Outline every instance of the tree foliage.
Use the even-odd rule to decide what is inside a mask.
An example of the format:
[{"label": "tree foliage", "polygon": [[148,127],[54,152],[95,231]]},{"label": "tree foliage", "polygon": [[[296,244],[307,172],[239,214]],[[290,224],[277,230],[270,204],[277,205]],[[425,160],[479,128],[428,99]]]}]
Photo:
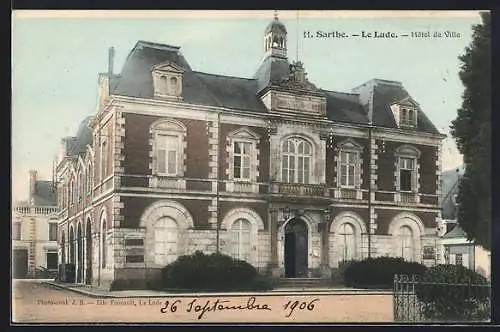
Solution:
[{"label": "tree foliage", "polygon": [[470,44],[459,58],[461,65],[459,76],[465,88],[462,97],[462,106],[458,109],[456,119],[452,121],[451,133],[456,141],[459,151],[463,154],[465,166],[465,172],[460,184],[458,199],[460,203],[458,214],[458,222],[467,235],[469,240],[473,240],[487,249],[491,251],[491,22],[490,13],[481,13],[482,23],[474,26],[472,40]]}]

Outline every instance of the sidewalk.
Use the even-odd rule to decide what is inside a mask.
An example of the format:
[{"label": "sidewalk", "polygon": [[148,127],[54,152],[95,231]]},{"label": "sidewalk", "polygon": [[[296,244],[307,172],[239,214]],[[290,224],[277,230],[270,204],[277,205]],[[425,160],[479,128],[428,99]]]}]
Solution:
[{"label": "sidewalk", "polygon": [[42,283],[50,286],[75,292],[87,296],[97,298],[146,298],[169,297],[208,297],[231,296],[273,296],[284,295],[289,296],[294,295],[298,296],[305,295],[392,295],[392,290],[376,290],[358,289],[345,287],[327,288],[277,288],[270,291],[240,292],[222,292],[218,293],[214,292],[173,293],[149,290],[137,290],[109,291],[86,285],[68,284],[52,281],[42,281]]}]

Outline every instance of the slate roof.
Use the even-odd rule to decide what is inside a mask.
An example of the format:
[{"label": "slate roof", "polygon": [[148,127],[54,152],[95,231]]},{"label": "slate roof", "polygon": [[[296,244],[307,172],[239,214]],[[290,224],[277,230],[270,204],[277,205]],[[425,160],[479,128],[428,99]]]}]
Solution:
[{"label": "slate roof", "polygon": [[465,238],[467,237],[465,233],[460,226],[461,225],[456,224],[456,226],[449,232],[447,233],[442,237],[447,239],[450,238]]},{"label": "slate roof", "polygon": [[89,124],[93,117],[92,116],[88,116],[81,122],[77,132],[76,136],[62,138],[66,148],[66,155],[69,156],[82,155],[86,152],[87,146],[92,144],[92,133]]},{"label": "slate roof", "polygon": [[459,167],[459,173],[455,169],[443,172],[441,176],[441,189],[442,195],[441,199],[442,205],[442,219],[453,220],[457,218],[457,211],[458,213],[457,205],[454,203],[453,198],[459,191],[459,184],[460,176],[463,175],[463,168],[461,171]]},{"label": "slate roof", "polygon": [[57,206],[56,193],[54,189],[52,181],[43,181],[37,180],[35,184],[35,195],[31,196],[34,205],[39,206]]},{"label": "slate roof", "polygon": [[[375,85],[373,89],[373,125],[384,127],[397,128],[396,122],[395,122],[392,111],[390,108],[391,104],[402,100],[411,95],[405,90],[402,84],[387,84],[381,83]],[[423,132],[435,134],[439,134],[439,132],[429,119],[427,117],[423,111],[418,111],[417,126],[416,130]]]},{"label": "slate roof", "polygon": [[[180,51],[180,47],[142,41],[138,41],[128,56],[121,73],[117,75],[113,75],[110,80],[111,94],[142,98],[154,98],[153,78],[151,73],[153,66],[167,62],[172,62],[185,70],[182,78],[183,90],[182,95],[184,102],[195,104],[236,109],[243,111],[262,113],[267,111],[257,95],[266,87],[277,84],[290,75],[290,64],[286,58],[275,56],[269,56],[262,61],[253,78],[244,78],[210,74],[193,71]],[[409,96],[401,83],[381,80],[371,80],[378,82],[370,87],[374,90],[370,94],[372,99],[370,103],[362,103],[357,93],[345,93],[318,89],[317,92],[325,94],[327,101],[327,114],[329,119],[335,121],[362,124],[368,124],[369,105],[373,105],[373,124],[380,127],[397,128],[390,105]],[[434,134],[440,134],[436,128],[421,110],[418,119],[418,131]]]},{"label": "slate roof", "polygon": [[265,33],[266,34],[270,33],[271,32],[278,33],[282,33],[286,34],[287,32],[285,25],[279,21],[279,20],[276,16],[268,25],[266,28]]}]

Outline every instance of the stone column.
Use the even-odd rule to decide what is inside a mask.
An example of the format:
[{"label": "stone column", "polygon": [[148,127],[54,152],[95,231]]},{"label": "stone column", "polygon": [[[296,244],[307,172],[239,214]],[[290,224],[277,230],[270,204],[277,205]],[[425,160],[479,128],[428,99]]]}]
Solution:
[{"label": "stone column", "polygon": [[270,218],[269,221],[269,226],[271,237],[270,235],[271,257],[270,266],[271,272],[272,277],[279,277],[278,253],[278,237],[278,210],[275,208],[271,208],[269,211]]},{"label": "stone column", "polygon": [[331,276],[331,269],[329,265],[329,225],[326,221],[325,223],[321,224],[321,236],[322,242],[321,240],[322,247],[321,254],[321,258],[320,273],[323,278],[330,278]]}]

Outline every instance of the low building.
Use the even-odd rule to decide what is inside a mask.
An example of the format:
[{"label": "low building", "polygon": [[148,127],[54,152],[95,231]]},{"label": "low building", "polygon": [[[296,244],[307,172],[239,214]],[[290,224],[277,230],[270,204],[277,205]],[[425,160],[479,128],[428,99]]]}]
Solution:
[{"label": "low building", "polygon": [[442,225],[441,240],[442,250],[444,254],[441,263],[446,264],[455,264],[464,266],[475,271],[488,278],[491,276],[491,252],[476,244],[472,241],[467,240],[467,235],[460,226],[457,221],[459,205],[457,198],[459,191],[460,180],[463,175],[464,171],[463,167],[460,167],[455,170],[445,171],[442,176],[443,182],[442,186],[443,190],[443,194],[442,203],[443,207],[442,212]]},{"label": "low building", "polygon": [[12,276],[15,278],[32,278],[37,276],[36,270],[57,270],[58,264],[58,244],[57,240],[58,228],[56,193],[52,181],[37,180],[37,171],[30,171],[29,190],[29,197],[28,201],[15,203],[12,210],[12,259],[13,265]]},{"label": "low building", "polygon": [[64,139],[57,170],[61,262],[76,263],[76,281],[108,288],[115,279],[152,279],[161,268],[180,256],[200,250],[208,253],[218,251],[249,262],[261,272],[284,278],[330,277],[341,261],[388,255],[433,266],[440,258],[437,231],[440,209],[441,144],[443,137],[401,82],[373,79],[345,93],[323,89],[309,81],[302,63],[288,61],[286,28],[276,17],[264,31],[262,62],[252,78],[230,77],[193,70],[177,46],[138,41],[129,54],[120,74],[113,73],[113,51],[110,55],[109,71],[99,75],[99,105],[96,115],[83,122],[76,136]]}]

